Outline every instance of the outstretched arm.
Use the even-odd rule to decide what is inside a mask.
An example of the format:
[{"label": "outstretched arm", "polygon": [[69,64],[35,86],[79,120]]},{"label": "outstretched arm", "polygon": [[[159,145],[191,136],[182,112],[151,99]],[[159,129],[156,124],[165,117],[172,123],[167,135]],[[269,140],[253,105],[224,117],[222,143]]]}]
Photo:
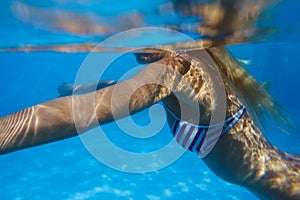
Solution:
[{"label": "outstretched arm", "polygon": [[74,85],[66,83],[62,83],[57,89],[59,94],[59,97],[69,96],[73,94],[78,94],[76,95],[84,94],[92,92],[96,90],[102,89],[109,86],[116,84],[116,82],[112,80],[108,80],[110,81],[100,81],[96,83],[87,84],[81,85]]},{"label": "outstretched arm", "polygon": [[169,80],[176,80],[177,71],[182,72],[184,64],[173,59],[181,59],[174,56],[166,56],[157,62],[150,64],[135,76],[128,80],[88,94],[58,98],[47,102],[36,105],[4,117],[0,119],[0,154],[3,154],[18,150],[64,139],[75,136],[99,125],[107,123],[139,111],[154,104],[169,95],[174,87],[175,81]]}]

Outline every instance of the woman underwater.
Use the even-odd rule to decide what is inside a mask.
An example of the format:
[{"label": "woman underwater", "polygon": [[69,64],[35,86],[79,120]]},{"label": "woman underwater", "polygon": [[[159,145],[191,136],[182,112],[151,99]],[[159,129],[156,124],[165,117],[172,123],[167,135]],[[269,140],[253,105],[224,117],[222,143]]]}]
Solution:
[{"label": "woman underwater", "polygon": [[[221,178],[227,181],[241,186],[251,191],[260,198],[267,199],[300,199],[300,158],[281,151],[269,143],[261,131],[262,118],[265,114],[271,116],[274,122],[283,121],[282,112],[276,102],[239,64],[227,51],[224,47],[220,46],[196,51],[189,51],[180,53],[146,48],[145,53],[136,53],[136,57],[139,63],[147,64],[145,68],[132,78],[114,85],[110,82],[105,82],[99,85],[101,89],[90,93],[73,96],[66,96],[36,105],[4,117],[0,119],[0,154],[4,154],[18,150],[52,142],[75,136],[100,125],[105,124],[140,111],[160,101],[164,103],[171,132],[181,146],[194,152],[201,157],[210,169]],[[221,35],[230,35],[218,44],[224,45],[244,41],[240,35],[252,33],[253,29],[245,21],[251,22],[256,19],[265,1],[252,1],[244,6],[245,1],[220,1],[222,4],[200,5],[201,9],[196,9],[192,2],[179,0],[173,5],[184,13],[204,16],[204,23],[197,27],[197,32],[217,38]],[[80,115],[74,117],[74,104]],[[116,91],[119,98],[113,98]],[[62,95],[70,95],[69,91]],[[217,12],[211,12],[213,8]]]},{"label": "woman underwater", "polygon": [[[281,151],[268,142],[260,130],[259,121],[264,112],[280,117],[281,111],[276,104],[276,102],[238,63],[227,51],[224,47],[214,47],[203,50],[179,53],[153,49],[146,49],[144,53],[135,53],[138,62],[148,65],[132,78],[114,85],[108,82],[109,86],[90,93],[74,96],[67,96],[36,105],[4,117],[0,119],[0,153],[4,154],[21,149],[35,146],[75,136],[95,127],[140,111],[160,101],[164,103],[167,113],[168,122],[172,133],[181,146],[194,152],[200,156],[211,170],[224,180],[244,187],[259,197],[267,199],[300,199],[300,158]],[[225,119],[211,123],[214,113],[218,114],[220,106],[225,105]],[[76,102],[76,111],[80,112],[80,118],[75,119],[72,105]],[[224,99],[218,90],[220,84],[223,85],[225,104]],[[91,108],[92,98],[95,98],[95,105]],[[114,98],[113,93],[117,91],[118,98]],[[220,73],[220,78],[215,77],[215,73]],[[133,91],[131,95],[128,100],[129,91]],[[216,127],[213,132],[209,130]]]}]

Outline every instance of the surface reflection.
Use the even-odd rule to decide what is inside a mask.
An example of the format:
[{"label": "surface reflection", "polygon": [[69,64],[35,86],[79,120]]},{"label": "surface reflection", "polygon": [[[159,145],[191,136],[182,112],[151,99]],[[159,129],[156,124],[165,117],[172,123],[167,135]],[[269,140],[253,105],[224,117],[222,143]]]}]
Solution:
[{"label": "surface reflection", "polygon": [[[19,1],[14,2],[11,6],[11,11],[16,18],[21,21],[34,27],[52,32],[56,34],[62,33],[70,35],[78,35],[82,37],[97,37],[106,38],[112,35],[129,29],[148,26],[163,27],[193,35],[198,42],[194,43],[182,43],[172,42],[167,49],[175,49],[179,50],[207,48],[212,46],[242,43],[262,40],[265,34],[275,32],[274,28],[266,28],[259,27],[257,22],[267,15],[263,12],[269,7],[275,5],[275,2],[258,0],[254,1],[238,1],[234,0],[220,1],[189,1],[177,0],[160,2],[160,4],[144,9],[138,10],[133,7],[118,11],[113,14],[108,14],[103,11],[108,2],[102,1],[97,3],[93,1],[89,1],[84,4],[82,1],[74,2],[68,6],[60,6],[69,2],[60,0],[56,2],[57,6],[51,7],[35,6]],[[20,44],[20,46],[8,47],[2,48],[1,51],[31,51],[50,50],[66,52],[76,52],[89,51],[95,47],[97,43],[102,41],[99,38],[92,42],[81,42],[75,44],[71,41],[66,41],[60,44],[48,43],[43,45],[33,44]],[[76,9],[70,5],[77,4]],[[105,51],[102,48],[97,51]]]}]

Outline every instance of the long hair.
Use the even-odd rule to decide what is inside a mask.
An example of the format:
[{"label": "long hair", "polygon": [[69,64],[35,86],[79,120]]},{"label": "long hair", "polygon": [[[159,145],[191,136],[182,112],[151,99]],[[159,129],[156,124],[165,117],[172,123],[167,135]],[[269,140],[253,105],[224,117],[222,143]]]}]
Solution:
[{"label": "long hair", "polygon": [[206,49],[215,61],[223,79],[225,80],[246,106],[250,114],[253,119],[263,131],[265,128],[264,123],[267,117],[275,124],[277,128],[286,133],[290,133],[290,129],[293,131],[298,131],[295,126],[292,122],[290,115],[287,111],[275,98],[271,96],[268,92],[254,77],[250,75],[234,57],[229,53],[225,47],[217,46],[219,47],[213,47]]}]

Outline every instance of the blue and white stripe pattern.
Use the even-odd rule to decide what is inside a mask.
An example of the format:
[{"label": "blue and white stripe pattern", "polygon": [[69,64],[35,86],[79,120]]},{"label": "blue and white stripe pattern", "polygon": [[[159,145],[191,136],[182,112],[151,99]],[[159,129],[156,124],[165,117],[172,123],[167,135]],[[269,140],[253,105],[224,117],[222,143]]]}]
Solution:
[{"label": "blue and white stripe pattern", "polygon": [[207,155],[217,142],[220,136],[225,134],[235,125],[245,112],[246,108],[243,106],[239,111],[229,118],[224,121],[224,123],[220,123],[208,126],[196,125],[182,120],[175,115],[170,109],[165,106],[168,111],[172,114],[175,120],[171,129],[172,133],[179,144],[184,148],[194,152],[200,156],[201,158]]}]

